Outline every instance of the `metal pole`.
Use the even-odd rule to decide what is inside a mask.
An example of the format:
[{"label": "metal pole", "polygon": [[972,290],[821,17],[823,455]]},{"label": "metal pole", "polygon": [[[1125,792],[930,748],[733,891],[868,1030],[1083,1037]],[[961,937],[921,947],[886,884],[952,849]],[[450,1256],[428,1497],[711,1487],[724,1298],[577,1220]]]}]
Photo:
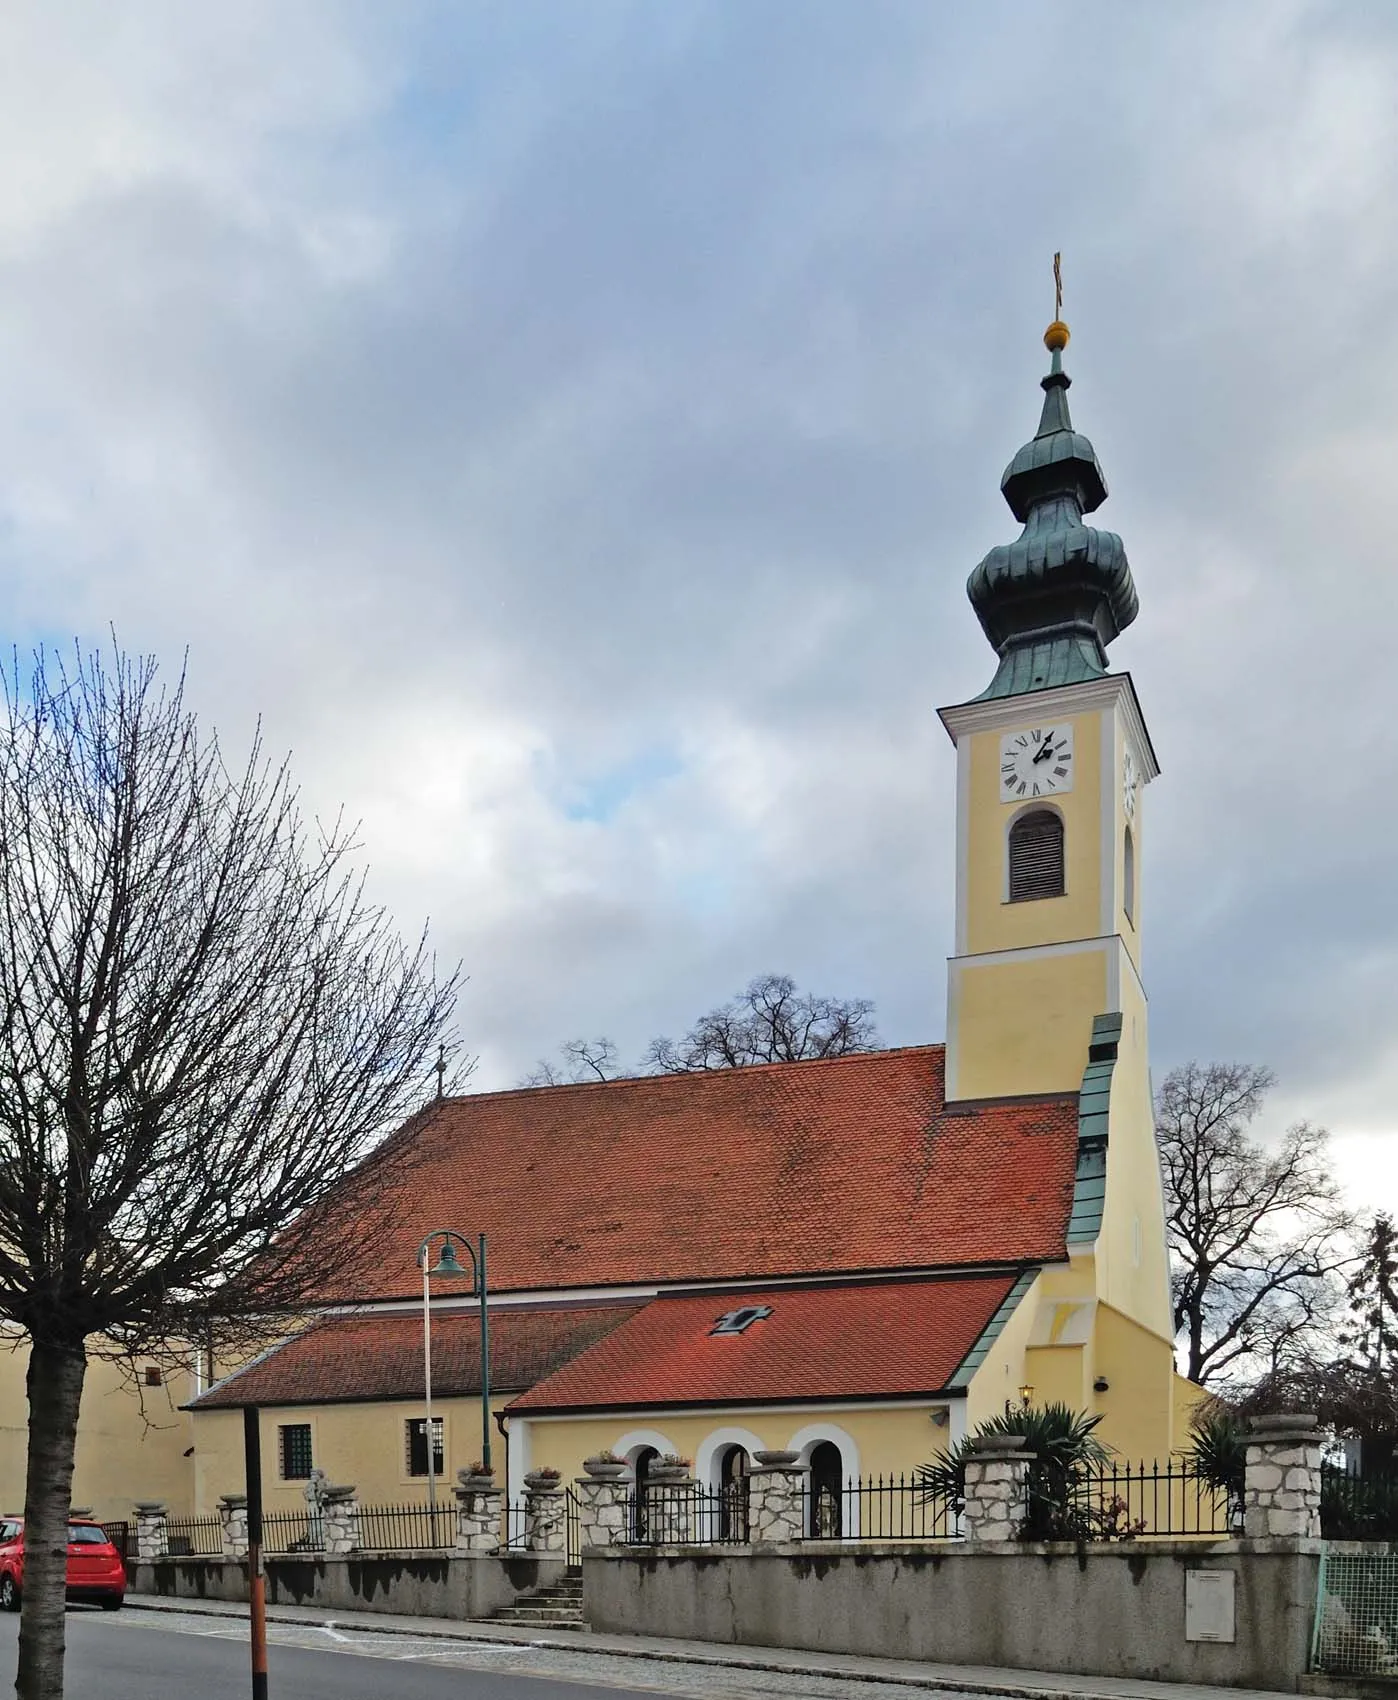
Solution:
[{"label": "metal pole", "polygon": [[243,1407],[247,1509],[251,1668],[251,1693],[254,1700],[268,1700],[268,1678],[265,1581],[262,1553],[263,1522],[260,1442],[260,1411],[255,1407]]},{"label": "metal pole", "polygon": [[486,1258],[486,1237],[482,1233],[479,1237],[479,1250],[477,1264],[477,1277],[479,1290],[481,1370],[482,1432],[482,1463],[485,1471],[490,1472],[492,1468],[489,1366],[489,1345]]},{"label": "metal pole", "polygon": [[433,1443],[430,1313],[430,1286],[428,1254],[425,1249],[422,1256],[423,1282],[423,1317],[425,1408],[426,1412],[425,1436],[427,1458],[428,1498],[433,1530],[435,1530],[436,1497],[435,1486],[435,1450]]}]

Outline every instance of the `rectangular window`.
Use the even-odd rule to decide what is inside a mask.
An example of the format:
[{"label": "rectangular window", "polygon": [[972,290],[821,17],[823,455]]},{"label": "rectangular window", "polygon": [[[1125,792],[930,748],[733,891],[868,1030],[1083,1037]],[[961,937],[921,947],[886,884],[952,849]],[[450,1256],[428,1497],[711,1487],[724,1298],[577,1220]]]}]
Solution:
[{"label": "rectangular window", "polygon": [[[428,1463],[426,1446],[426,1418],[413,1418],[406,1422],[407,1474],[413,1477],[426,1477],[428,1473]],[[444,1440],[443,1419],[433,1417],[433,1474],[439,1477],[444,1474]]]},{"label": "rectangular window", "polygon": [[279,1457],[281,1478],[285,1480],[309,1480],[313,1466],[311,1427],[309,1423],[299,1423],[279,1426]]}]

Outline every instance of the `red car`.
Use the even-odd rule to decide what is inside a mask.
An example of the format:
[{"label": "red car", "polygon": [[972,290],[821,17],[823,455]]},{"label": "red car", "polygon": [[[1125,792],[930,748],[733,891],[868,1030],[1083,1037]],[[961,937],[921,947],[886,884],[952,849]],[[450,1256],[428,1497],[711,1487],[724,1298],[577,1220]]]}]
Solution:
[{"label": "red car", "polygon": [[[127,1582],[122,1557],[100,1524],[82,1519],[71,1519],[68,1526],[67,1595],[70,1600],[98,1602],[105,1610],[116,1610],[122,1605]],[[0,1610],[19,1610],[23,1583],[24,1547],[24,1519],[12,1517],[0,1520]]]}]

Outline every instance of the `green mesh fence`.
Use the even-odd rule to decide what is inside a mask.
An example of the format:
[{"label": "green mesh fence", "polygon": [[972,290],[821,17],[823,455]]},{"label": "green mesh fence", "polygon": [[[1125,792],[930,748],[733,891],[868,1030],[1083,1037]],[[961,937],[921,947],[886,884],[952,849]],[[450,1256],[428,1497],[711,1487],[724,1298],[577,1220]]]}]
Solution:
[{"label": "green mesh fence", "polygon": [[1314,1670],[1340,1675],[1398,1678],[1398,1552],[1346,1555],[1325,1551],[1321,1560],[1311,1663]]}]

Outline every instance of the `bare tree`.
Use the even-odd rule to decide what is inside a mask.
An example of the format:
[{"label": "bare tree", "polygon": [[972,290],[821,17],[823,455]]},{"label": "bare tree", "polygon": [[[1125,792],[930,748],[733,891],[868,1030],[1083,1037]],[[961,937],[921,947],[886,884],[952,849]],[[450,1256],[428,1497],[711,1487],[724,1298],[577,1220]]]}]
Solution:
[{"label": "bare tree", "polygon": [[644,1071],[656,1073],[689,1072],[828,1057],[875,1050],[881,1044],[873,1022],[873,1003],[863,999],[841,999],[798,993],[790,976],[770,974],[755,978],[740,995],[702,1016],[680,1042],[661,1035],[650,1043],[642,1063]]},{"label": "bare tree", "polygon": [[590,1040],[578,1038],[566,1042],[559,1047],[559,1060],[541,1059],[531,1071],[520,1080],[520,1087],[553,1086],[616,1078],[623,1074],[616,1045],[609,1037],[600,1037]]},{"label": "bare tree", "polygon": [[1275,1376],[1311,1355],[1333,1323],[1340,1297],[1338,1277],[1352,1257],[1351,1221],[1330,1168],[1327,1130],[1302,1122],[1293,1126],[1271,1145],[1249,1135],[1274,1078],[1267,1068],[1237,1063],[1188,1064],[1167,1075],[1156,1101],[1156,1130],[1163,1171],[1168,1240],[1172,1257],[1174,1322],[1185,1352],[1185,1373],[1197,1382],[1217,1384],[1228,1376]]},{"label": "bare tree", "polygon": [[[0,1315],[24,1329],[30,1342],[25,1578],[16,1691],[22,1700],[59,1700],[63,1690],[66,1533],[79,1405],[89,1353],[157,1350],[172,1339],[197,1339],[304,1304],[333,1247],[314,1260],[299,1256],[322,1199],[354,1182],[362,1158],[423,1096],[424,1076],[454,1004],[456,975],[438,979],[423,941],[404,947],[349,867],[353,843],[343,828],[308,830],[285,767],[269,766],[256,743],[245,766],[231,771],[185,707],[182,684],[160,688],[153,663],[115,655],[63,664],[39,656],[31,680],[6,676],[0,732]],[[402,1136],[379,1147],[378,1166],[407,1146]],[[371,1232],[371,1197],[355,1226]]]}]

